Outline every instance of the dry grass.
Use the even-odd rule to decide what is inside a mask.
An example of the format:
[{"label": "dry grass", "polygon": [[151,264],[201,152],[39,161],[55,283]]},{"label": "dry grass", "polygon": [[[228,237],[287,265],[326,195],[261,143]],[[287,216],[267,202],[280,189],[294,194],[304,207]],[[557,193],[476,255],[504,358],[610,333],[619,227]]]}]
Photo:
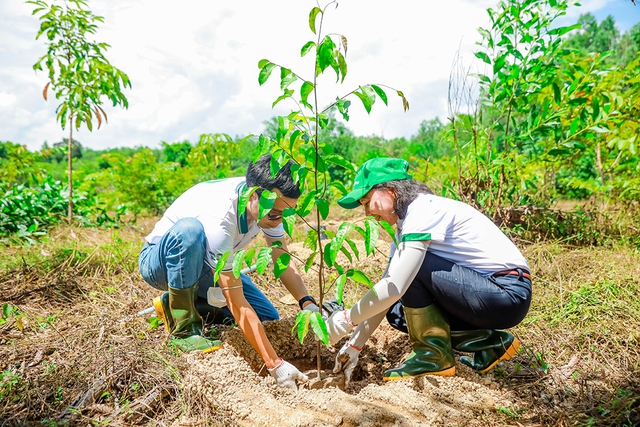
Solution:
[{"label": "dry grass", "polygon": [[[137,253],[152,222],[118,231],[60,228],[46,242],[34,247],[5,247],[0,256],[0,301],[18,309],[0,327],[0,425],[171,425],[177,418],[195,420],[193,425],[235,425],[235,419],[208,396],[182,387],[186,359],[167,343],[164,329],[152,329],[142,316],[120,325],[118,320],[148,307],[157,292],[143,282],[137,271]],[[514,330],[524,344],[524,350],[508,367],[493,373],[502,388],[516,394],[523,406],[517,411],[505,409],[504,425],[640,425],[640,266],[637,249],[627,247],[575,249],[549,244],[523,246],[534,275],[534,303],[526,320]],[[285,317],[294,313],[297,307],[280,301],[286,292],[268,274],[255,280]],[[361,264],[375,277],[384,266],[385,255],[381,253]]]}]

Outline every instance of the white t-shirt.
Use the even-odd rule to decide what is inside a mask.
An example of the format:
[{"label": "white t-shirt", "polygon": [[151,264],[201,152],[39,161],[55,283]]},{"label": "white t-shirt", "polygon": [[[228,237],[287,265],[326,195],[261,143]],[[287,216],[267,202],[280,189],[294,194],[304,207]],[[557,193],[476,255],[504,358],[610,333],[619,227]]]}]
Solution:
[{"label": "white t-shirt", "polygon": [[[489,218],[466,203],[434,195],[420,194],[408,207],[407,214],[404,220],[399,220],[396,235],[398,242],[409,241],[429,241],[428,251],[454,263],[487,275],[503,270],[509,270],[519,268],[529,270],[528,263],[515,245]],[[396,246],[392,245],[392,257]]]},{"label": "white t-shirt", "polygon": [[[247,246],[261,231],[270,238],[284,238],[284,229],[282,224],[272,229],[261,229],[254,220],[249,220],[245,212],[243,216],[238,216],[238,201],[245,184],[245,178],[228,178],[200,183],[190,188],[176,199],[156,224],[153,230],[146,238],[147,242],[154,244],[179,220],[185,218],[196,218],[203,224],[207,242],[207,262],[214,268],[222,255],[230,250],[234,253]],[[229,256],[223,271],[227,272],[232,270],[233,256]]]}]

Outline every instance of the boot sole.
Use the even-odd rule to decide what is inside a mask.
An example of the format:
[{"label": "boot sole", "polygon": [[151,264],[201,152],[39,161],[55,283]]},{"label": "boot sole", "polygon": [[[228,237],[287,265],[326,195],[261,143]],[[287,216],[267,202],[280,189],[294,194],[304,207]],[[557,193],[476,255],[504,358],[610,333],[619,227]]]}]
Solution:
[{"label": "boot sole", "polygon": [[160,296],[153,299],[153,306],[157,316],[159,318],[162,320],[166,330],[168,334],[172,334],[169,328],[169,325],[164,313],[164,309],[162,303],[162,299],[161,301],[162,296]]},{"label": "boot sole", "polygon": [[511,345],[504,354],[485,369],[478,371],[483,374],[486,373],[492,369],[500,362],[504,360],[510,360],[517,352],[520,347],[520,341],[514,336],[514,340]]},{"label": "boot sole", "polygon": [[387,377],[383,377],[383,381],[392,381],[403,380],[422,377],[424,376],[431,375],[450,377],[455,375],[455,366],[441,371],[433,372],[427,372],[422,374],[409,376]]}]

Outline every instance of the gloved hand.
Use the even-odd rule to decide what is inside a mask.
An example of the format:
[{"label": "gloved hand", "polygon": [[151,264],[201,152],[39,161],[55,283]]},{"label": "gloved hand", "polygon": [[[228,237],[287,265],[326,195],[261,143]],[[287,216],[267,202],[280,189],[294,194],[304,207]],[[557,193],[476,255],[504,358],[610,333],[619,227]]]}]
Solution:
[{"label": "gloved hand", "polygon": [[333,298],[322,303],[323,309],[323,317],[325,320],[333,314],[334,312],[344,310],[344,304],[338,304],[337,299]]},{"label": "gloved hand", "polygon": [[[340,310],[344,310],[344,304],[338,304],[336,298],[327,301],[323,301],[322,305],[323,309],[322,310],[322,316],[325,321],[336,311]],[[319,312],[319,307],[313,303],[309,303],[304,308],[305,310],[309,310],[313,312]]]},{"label": "gloved hand", "polygon": [[348,310],[344,310],[342,311],[338,311],[333,313],[326,321],[330,344],[333,345],[350,332],[355,326],[350,320],[348,316]]},{"label": "gloved hand", "polygon": [[277,385],[295,390],[297,390],[297,385],[296,380],[302,382],[308,381],[308,377],[302,373],[294,366],[280,358],[280,362],[274,369],[268,369],[268,371],[275,380]]},{"label": "gloved hand", "polygon": [[344,372],[345,378],[345,388],[347,387],[351,379],[352,374],[358,362],[359,355],[362,349],[359,348],[347,341],[343,346],[338,353],[336,357],[335,365],[333,369],[333,373]]}]

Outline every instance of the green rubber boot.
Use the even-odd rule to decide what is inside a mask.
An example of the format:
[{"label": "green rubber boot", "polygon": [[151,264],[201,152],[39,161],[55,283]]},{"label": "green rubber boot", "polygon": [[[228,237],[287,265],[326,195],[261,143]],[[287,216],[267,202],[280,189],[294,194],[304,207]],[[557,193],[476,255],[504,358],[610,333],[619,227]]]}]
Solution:
[{"label": "green rubber boot", "polygon": [[481,330],[458,331],[451,331],[451,337],[452,345],[456,350],[474,353],[472,357],[460,356],[460,362],[482,373],[488,372],[498,363],[503,360],[508,360],[516,354],[520,346],[520,341],[508,332],[488,329],[479,329]]},{"label": "green rubber boot", "polygon": [[447,320],[437,305],[433,304],[422,308],[412,308],[404,307],[405,316],[410,340],[413,350],[409,356],[399,367],[385,371],[383,379],[387,381],[405,379],[427,375],[451,376],[455,375],[455,360],[451,345],[450,328]]},{"label": "green rubber boot", "polygon": [[154,300],[154,307],[159,318],[163,320],[166,328],[171,337],[171,342],[183,351],[188,352],[199,350],[206,352],[210,352],[219,349],[222,344],[220,340],[213,340],[203,336],[202,323],[202,318],[196,309],[194,303],[196,295],[197,286],[193,286],[185,289],[178,289],[169,287],[169,291]]}]

